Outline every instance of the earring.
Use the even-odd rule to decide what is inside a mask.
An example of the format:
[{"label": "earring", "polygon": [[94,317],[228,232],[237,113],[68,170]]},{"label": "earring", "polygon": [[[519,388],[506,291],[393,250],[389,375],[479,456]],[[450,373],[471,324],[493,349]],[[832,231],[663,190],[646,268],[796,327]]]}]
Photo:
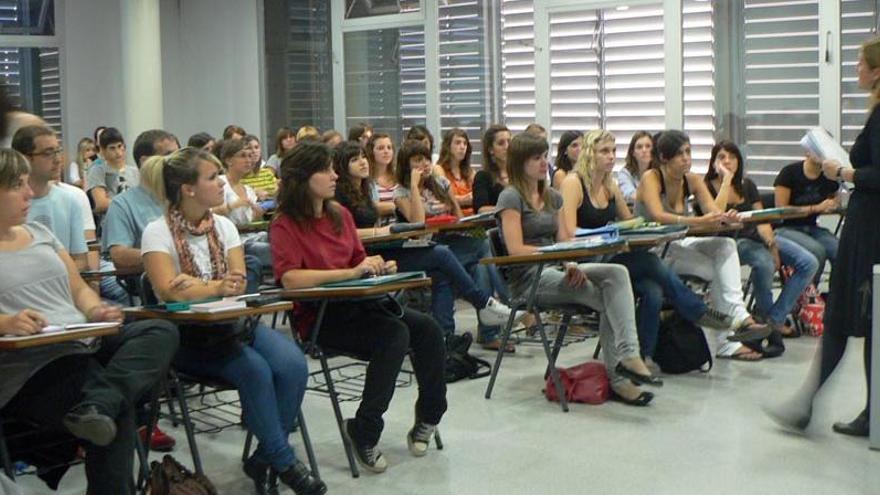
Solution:
[{"label": "earring", "polygon": [[194,192],[190,192],[189,196],[190,195],[192,197],[194,197],[195,193],[194,195]]}]

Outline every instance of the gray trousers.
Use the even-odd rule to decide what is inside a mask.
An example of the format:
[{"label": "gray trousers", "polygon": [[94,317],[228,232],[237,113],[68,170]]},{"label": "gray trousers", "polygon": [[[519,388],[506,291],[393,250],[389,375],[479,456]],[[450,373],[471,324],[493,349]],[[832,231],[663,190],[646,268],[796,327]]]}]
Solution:
[{"label": "gray trousers", "polygon": [[569,286],[565,279],[564,271],[558,268],[546,268],[541,272],[537,296],[537,305],[572,304],[588,307],[600,312],[599,338],[602,345],[603,360],[612,386],[626,380],[615,373],[615,366],[622,360],[639,356],[639,345],[635,318],[634,299],[627,269],[622,265],[598,263],[582,263],[577,266],[587,276],[588,282],[584,287],[576,288]]}]

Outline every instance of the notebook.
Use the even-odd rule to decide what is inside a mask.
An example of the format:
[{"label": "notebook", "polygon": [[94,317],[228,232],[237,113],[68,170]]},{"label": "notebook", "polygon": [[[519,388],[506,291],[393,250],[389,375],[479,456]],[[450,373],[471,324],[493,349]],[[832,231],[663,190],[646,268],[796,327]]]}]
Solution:
[{"label": "notebook", "polygon": [[612,246],[625,243],[623,239],[605,240],[598,238],[589,238],[587,239],[580,239],[572,241],[561,242],[550,245],[538,247],[538,251],[542,253],[577,250],[600,247],[601,246]]},{"label": "notebook", "polygon": [[494,212],[490,212],[480,213],[468,216],[461,217],[459,220],[461,222],[471,222],[487,220],[493,219],[495,214]]},{"label": "notebook", "polygon": [[214,313],[244,309],[247,307],[246,301],[242,300],[239,300],[240,296],[233,296],[218,300],[203,302],[195,302],[191,303],[189,309],[194,312],[199,313]]},{"label": "notebook", "polygon": [[319,286],[319,288],[334,288],[357,287],[372,287],[387,284],[404,280],[419,279],[427,277],[424,271],[414,271],[412,272],[406,272],[362,278],[330,283]]},{"label": "notebook", "polygon": [[589,229],[583,228],[576,228],[575,235],[576,238],[585,240],[592,239],[597,239],[612,240],[617,238],[619,234],[619,230],[617,226],[611,225],[607,225],[602,227]]},{"label": "notebook", "polygon": [[0,336],[0,340],[12,341],[31,340],[38,339],[45,334],[52,333],[86,331],[98,328],[106,328],[104,327],[119,325],[119,322],[92,322],[87,323],[60,325],[48,325],[42,329],[39,333],[31,335],[21,336],[14,336],[10,335],[4,336]]},{"label": "notebook", "polygon": [[739,214],[740,218],[744,219],[753,218],[758,218],[767,216],[771,216],[778,215],[798,211],[798,208],[794,207],[779,207],[775,208],[767,208],[759,210],[754,210],[743,212]]}]

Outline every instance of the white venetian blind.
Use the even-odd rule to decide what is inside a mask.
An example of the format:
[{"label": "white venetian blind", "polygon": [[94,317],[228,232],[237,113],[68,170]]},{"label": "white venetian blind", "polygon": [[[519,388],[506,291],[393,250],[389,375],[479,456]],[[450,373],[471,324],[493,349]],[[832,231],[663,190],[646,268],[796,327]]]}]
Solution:
[{"label": "white venetian blind", "polygon": [[[665,119],[664,96],[665,87],[663,6],[658,3],[620,8],[590,9],[553,13],[550,20],[551,95],[552,143],[554,147],[561,133],[567,130],[586,130],[603,127],[616,135],[618,143],[618,162],[622,165],[631,135],[637,130],[658,131],[663,130]],[[714,128],[714,32],[712,22],[712,2],[685,0],[683,14],[684,48],[684,91],[685,131],[691,133],[696,160],[708,159]],[[520,0],[502,0],[502,97],[505,123],[514,130],[520,130],[535,119],[533,2]]]},{"label": "white venetian blind", "polygon": [[746,156],[748,174],[760,189],[769,190],[781,167],[804,156],[799,141],[806,130],[819,124],[818,13],[818,2],[814,0],[744,0],[743,22],[744,106],[744,126],[743,152]]},{"label": "white venetian blind", "polygon": [[878,0],[842,0],[841,5],[841,123],[842,130],[841,141],[845,149],[849,149],[863,126],[866,118],[867,100],[867,92],[858,88],[856,70],[859,48],[862,42],[876,36],[878,19]]}]

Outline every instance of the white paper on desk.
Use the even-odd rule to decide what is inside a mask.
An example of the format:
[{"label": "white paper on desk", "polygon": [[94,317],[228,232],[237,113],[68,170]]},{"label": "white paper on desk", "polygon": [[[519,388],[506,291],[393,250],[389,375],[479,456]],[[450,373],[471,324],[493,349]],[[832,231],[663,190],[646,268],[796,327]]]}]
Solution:
[{"label": "white paper on desk", "polygon": [[820,127],[814,127],[807,131],[800,142],[803,149],[813,154],[822,160],[837,160],[842,166],[851,167],[849,155],[841,146],[827,131]]},{"label": "white paper on desk", "polygon": [[96,328],[101,328],[118,324],[118,322],[94,322],[90,323],[71,324],[63,325],[48,325],[42,329],[41,333],[47,333],[64,331],[75,330],[82,330]]}]

